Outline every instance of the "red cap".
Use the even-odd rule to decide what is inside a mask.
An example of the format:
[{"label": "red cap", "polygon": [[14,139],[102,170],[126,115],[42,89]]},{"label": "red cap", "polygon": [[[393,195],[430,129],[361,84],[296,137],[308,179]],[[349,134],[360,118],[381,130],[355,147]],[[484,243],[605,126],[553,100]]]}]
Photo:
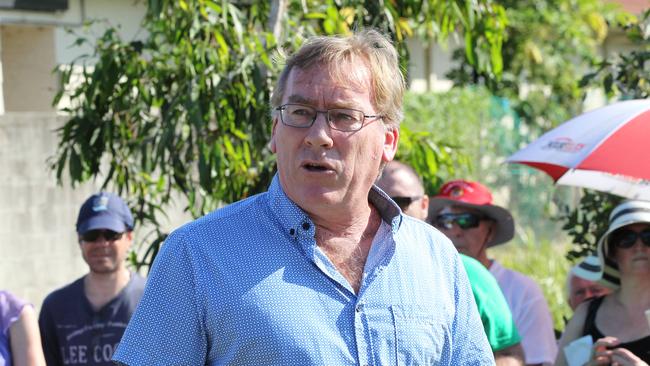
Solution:
[{"label": "red cap", "polygon": [[430,198],[429,205],[429,216],[431,221],[436,216],[442,208],[449,205],[466,207],[481,212],[492,219],[496,222],[496,230],[493,239],[488,243],[488,247],[505,243],[514,237],[514,221],[508,210],[502,207],[492,204],[492,195],[488,188],[477,182],[462,180],[455,180],[445,183],[441,188],[439,194]]},{"label": "red cap", "polygon": [[475,205],[492,205],[492,196],[487,187],[477,182],[462,180],[455,180],[446,183],[441,188],[439,194],[434,197],[438,198],[442,198],[450,200],[462,202]]}]

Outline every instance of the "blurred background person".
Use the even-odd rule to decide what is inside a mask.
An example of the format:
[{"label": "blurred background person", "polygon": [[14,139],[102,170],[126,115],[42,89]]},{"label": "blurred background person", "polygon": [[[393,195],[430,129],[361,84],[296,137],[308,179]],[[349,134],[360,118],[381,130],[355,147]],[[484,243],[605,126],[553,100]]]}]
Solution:
[{"label": "blurred background person", "polygon": [[578,305],[586,301],[596,297],[600,297],[610,293],[611,289],[597,282],[600,277],[601,267],[598,257],[594,255],[589,255],[579,263],[572,267],[568,274],[567,284],[568,300],[569,305],[574,312]]},{"label": "blurred background person", "polygon": [[[601,267],[599,281],[615,290],[608,295],[592,299],[578,306],[560,341],[560,349],[563,349],[575,340],[584,336],[591,336],[594,341],[593,350],[588,365],[647,365],[650,361],[650,320],[645,315],[650,306],[650,202],[629,200],[618,205],[610,214],[609,227],[598,243],[598,254]],[[568,364],[564,353],[559,353],[556,364],[561,366]]]},{"label": "blurred background person", "polygon": [[521,336],[527,365],[551,365],[556,357],[557,346],[551,313],[541,288],[534,280],[518,272],[504,267],[495,260],[488,257],[486,249],[507,242],[514,237],[514,220],[507,209],[492,204],[492,195],[488,188],[477,182],[462,180],[454,180],[444,184],[437,195],[429,198],[429,220],[443,233],[451,239],[458,251],[471,257],[482,263],[496,279],[508,303],[518,331]]},{"label": "blurred background person", "polygon": [[35,311],[32,306],[23,300],[6,291],[0,291],[0,324],[1,328],[0,339],[0,365],[15,366],[41,366],[46,365],[41,346],[41,340]]},{"label": "blurred background person", "polygon": [[125,202],[117,195],[106,192],[100,192],[89,197],[80,208],[76,225],[80,250],[84,261],[88,264],[89,272],[70,284],[49,294],[44,301],[40,312],[39,323],[42,336],[43,349],[48,366],[59,365],[113,365],[111,358],[144,291],[145,279],[127,268],[126,259],[132,244],[134,224],[132,213]]},{"label": "blurred background person", "polygon": [[[461,259],[468,276],[478,310],[490,345],[495,357],[496,364],[500,366],[524,364],[524,353],[520,342],[521,338],[514,323],[510,309],[496,280],[481,263],[461,253]],[[427,218],[428,213],[429,199],[425,192],[421,179],[412,167],[397,161],[391,161],[385,167],[376,185],[389,195],[400,207],[404,214],[423,220]]]}]

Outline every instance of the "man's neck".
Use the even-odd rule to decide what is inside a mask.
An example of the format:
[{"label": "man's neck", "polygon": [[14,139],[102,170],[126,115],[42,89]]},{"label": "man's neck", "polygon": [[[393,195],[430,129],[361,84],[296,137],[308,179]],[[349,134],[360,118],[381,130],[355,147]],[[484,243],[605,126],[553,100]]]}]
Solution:
[{"label": "man's neck", "polygon": [[316,226],[315,238],[317,244],[341,273],[348,281],[355,292],[359,290],[366,260],[375,235],[381,223],[381,218],[375,208],[369,205],[367,211],[346,224],[339,221],[328,221],[318,217],[312,218]]},{"label": "man's neck", "polygon": [[87,298],[95,311],[100,309],[117,296],[128,283],[130,279],[130,272],[125,268],[123,267],[113,272],[103,273],[89,272],[84,279],[84,291]]}]

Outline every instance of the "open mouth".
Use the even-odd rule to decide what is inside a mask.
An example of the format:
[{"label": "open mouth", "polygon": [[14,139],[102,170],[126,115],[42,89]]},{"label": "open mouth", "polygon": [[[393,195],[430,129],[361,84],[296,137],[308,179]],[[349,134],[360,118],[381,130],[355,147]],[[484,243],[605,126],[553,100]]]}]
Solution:
[{"label": "open mouth", "polygon": [[311,172],[324,172],[331,171],[332,169],[326,165],[322,164],[314,163],[305,163],[304,165],[303,163],[303,168]]}]

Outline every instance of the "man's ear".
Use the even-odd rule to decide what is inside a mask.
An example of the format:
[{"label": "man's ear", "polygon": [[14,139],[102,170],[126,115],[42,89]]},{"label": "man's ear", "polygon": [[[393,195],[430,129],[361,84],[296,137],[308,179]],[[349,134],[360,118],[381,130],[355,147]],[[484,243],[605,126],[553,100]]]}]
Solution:
[{"label": "man's ear", "polygon": [[131,247],[133,242],[133,231],[131,230],[127,231],[123,234],[125,235],[128,242],[129,247]]},{"label": "man's ear", "polygon": [[426,212],[428,212],[429,204],[429,195],[428,197],[426,194],[421,198],[420,202],[421,208]]},{"label": "man's ear", "polygon": [[496,233],[496,222],[494,221],[489,221],[488,230],[487,241],[485,241],[489,243],[493,240]]},{"label": "man's ear", "polygon": [[277,152],[276,131],[276,129],[278,122],[277,116],[273,118],[272,130],[272,134],[271,138],[269,142],[269,147],[274,154]]},{"label": "man's ear", "polygon": [[399,138],[399,127],[394,126],[390,125],[386,125],[386,130],[384,136],[385,138],[383,148],[382,160],[385,162],[389,162],[393,160],[395,156],[397,150],[397,146]]}]

